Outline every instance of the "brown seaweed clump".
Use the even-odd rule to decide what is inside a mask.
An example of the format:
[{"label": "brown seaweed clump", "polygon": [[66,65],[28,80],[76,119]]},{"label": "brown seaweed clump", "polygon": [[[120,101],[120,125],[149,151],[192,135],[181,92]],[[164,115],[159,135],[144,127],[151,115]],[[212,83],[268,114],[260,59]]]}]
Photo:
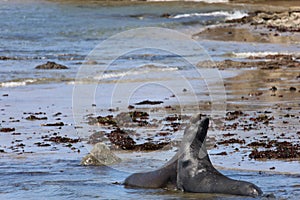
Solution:
[{"label": "brown seaweed clump", "polygon": [[140,151],[153,151],[161,149],[170,143],[166,142],[156,143],[149,142],[147,142],[142,144],[136,145],[135,144],[135,149],[133,150]]},{"label": "brown seaweed clump", "polygon": [[111,131],[111,133],[107,134],[107,136],[112,144],[113,144],[118,148],[125,150],[133,150],[136,143],[125,131],[120,129],[121,128],[117,128],[116,130]]},{"label": "brown seaweed clump", "polygon": [[109,125],[116,126],[117,122],[116,121],[113,117],[112,115],[109,115],[105,116],[100,116],[94,117],[96,118],[91,117],[87,120],[90,120],[87,122],[91,125],[100,124],[100,125],[109,126]]},{"label": "brown seaweed clump", "polygon": [[143,151],[152,151],[161,149],[165,146],[169,144],[168,142],[155,143],[153,142],[146,142],[142,144],[136,144],[136,143],[125,131],[118,128],[118,129],[111,131],[111,133],[107,134],[107,136],[112,144],[118,149],[126,150]]},{"label": "brown seaweed clump", "polygon": [[262,144],[264,146],[270,147],[274,147],[275,145],[275,149],[273,150],[271,149],[259,151],[258,149],[254,149],[249,155],[250,158],[257,159],[299,159],[300,157],[300,145],[298,144],[293,144],[289,142],[282,142],[270,141],[269,143],[264,145]]},{"label": "brown seaweed clump", "polygon": [[218,142],[219,145],[227,145],[236,143],[239,144],[245,144],[245,140],[243,138],[243,140],[232,138],[230,139]]},{"label": "brown seaweed clump", "polygon": [[68,137],[56,136],[54,137],[50,137],[50,138],[45,140],[45,141],[49,141],[57,143],[75,143],[80,142],[80,139],[73,139]]},{"label": "brown seaweed clump", "polygon": [[0,132],[11,132],[15,131],[15,128],[2,128],[1,127]]}]

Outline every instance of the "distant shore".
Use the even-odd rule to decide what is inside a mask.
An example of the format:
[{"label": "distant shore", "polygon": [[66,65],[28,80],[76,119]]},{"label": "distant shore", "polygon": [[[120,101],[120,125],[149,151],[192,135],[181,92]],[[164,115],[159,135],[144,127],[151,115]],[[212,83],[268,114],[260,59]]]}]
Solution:
[{"label": "distant shore", "polygon": [[199,38],[216,40],[227,41],[249,42],[268,43],[282,43],[286,44],[293,43],[295,44],[300,42],[300,7],[293,7],[288,4],[283,7],[279,7],[271,5],[258,6],[256,5],[251,8],[249,15],[240,19],[227,20],[225,24],[210,26],[198,33],[193,35],[195,38]]}]

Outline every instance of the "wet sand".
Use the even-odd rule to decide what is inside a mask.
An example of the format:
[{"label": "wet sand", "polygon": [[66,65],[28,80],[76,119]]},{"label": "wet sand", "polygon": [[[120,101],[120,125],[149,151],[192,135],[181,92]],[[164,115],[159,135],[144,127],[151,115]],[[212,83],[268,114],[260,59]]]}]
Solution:
[{"label": "wet sand", "polygon": [[[209,93],[205,90],[200,95],[205,97],[196,108],[186,102],[174,103],[176,98],[168,93],[162,94],[153,99],[143,99],[151,102],[162,101],[162,104],[150,105],[134,105],[140,101],[132,102],[126,112],[143,111],[151,115],[147,118],[135,118],[135,123],[123,123],[121,129],[131,129],[128,134],[139,146],[149,142],[154,144],[165,142],[162,148],[144,151],[139,148],[128,150],[122,150],[123,146],[107,137],[116,128],[107,121],[99,123],[89,123],[88,117],[99,117],[94,113],[101,113],[102,118],[110,114],[115,118],[122,112],[116,107],[103,106],[99,104],[91,105],[95,112],[83,119],[85,127],[78,126],[74,121],[72,110],[72,82],[65,83],[34,84],[23,87],[1,88],[1,114],[0,151],[1,163],[0,172],[5,182],[0,194],[5,198],[14,198],[18,196],[35,199],[44,195],[57,199],[60,195],[72,198],[141,198],[145,196],[149,199],[166,198],[184,199],[207,198],[216,199],[225,198],[238,199],[242,198],[216,195],[186,194],[161,190],[126,189],[120,184],[129,173],[154,169],[162,165],[175,154],[185,126],[193,112],[199,109],[203,115],[210,116],[212,107],[208,99]],[[277,56],[268,55],[262,56],[237,58],[227,57],[225,61],[216,62],[214,67],[225,73],[232,74],[223,78],[227,97],[225,116],[213,116],[208,135],[209,152],[215,166],[227,175],[233,178],[247,180],[261,186],[266,194],[272,194],[280,198],[297,198],[299,194],[299,157],[300,129],[299,124],[300,104],[300,84],[299,55]],[[296,44],[299,40],[299,33],[295,32],[282,33],[259,25],[256,27],[249,24],[232,23],[210,28],[193,36],[197,39],[257,43]],[[95,140],[104,142],[124,161],[110,168],[98,167],[84,167],[79,165],[80,161],[91,149]],[[254,152],[256,156],[265,151],[271,151],[270,157],[255,158],[249,155]],[[282,158],[273,154],[280,150],[286,157]],[[178,116],[183,105],[187,115]],[[188,92],[180,88],[188,99]],[[284,149],[277,149],[282,144]],[[254,3],[254,7],[260,6]]]},{"label": "wet sand", "polygon": [[[121,183],[128,174],[138,171],[153,170],[162,165],[175,154],[184,129],[184,125],[188,118],[173,121],[180,123],[179,130],[174,131],[174,127],[164,131],[158,131],[158,127],[134,126],[141,131],[137,134],[133,132],[128,134],[141,144],[147,141],[165,141],[170,142],[163,149],[152,151],[135,151],[113,150],[122,159],[121,163],[106,169],[102,167],[84,167],[79,165],[80,161],[88,152],[92,145],[88,143],[88,139],[76,134],[76,129],[82,129],[75,125],[72,118],[71,107],[71,95],[73,86],[61,84],[59,88],[46,85],[37,87],[33,86],[26,94],[26,101],[23,100],[24,96],[19,88],[3,90],[4,94],[1,99],[5,106],[2,112],[4,127],[16,130],[9,132],[1,132],[1,149],[5,151],[1,153],[1,174],[5,177],[14,177],[18,173],[26,178],[14,179],[15,191],[3,195],[11,198],[10,194],[16,194],[33,199],[38,197],[38,190],[44,190],[43,194],[55,199],[60,193],[71,197],[94,198],[117,198],[115,190],[118,190],[118,197],[138,196],[141,192],[148,198],[205,199],[209,198],[214,199],[226,198],[235,199],[239,198],[219,195],[189,194],[159,190],[126,189],[121,185],[112,183]],[[290,86],[300,88],[299,84],[295,80],[298,69],[289,73],[281,70],[272,73],[268,70],[263,73],[259,70],[250,70],[244,69],[237,76],[225,79],[226,88],[228,95],[228,110],[226,120],[219,118],[224,123],[220,124],[217,118],[213,119],[208,133],[209,151],[213,163],[224,173],[233,178],[251,181],[261,186],[266,194],[273,193],[277,196],[290,198],[297,194],[297,179],[299,160],[291,161],[291,159],[272,159],[262,160],[250,159],[249,155],[253,148],[249,144],[256,141],[269,141],[274,139],[280,141],[288,141],[299,145],[299,99],[299,91],[289,91]],[[154,117],[167,116],[159,114],[166,108],[156,105],[148,111],[152,117],[151,123],[157,125],[172,122],[164,120],[154,120]],[[101,130],[107,132],[113,130],[107,125],[89,125],[88,136]],[[58,136],[74,139],[81,138],[81,142],[71,143],[67,140],[61,143],[47,140]],[[200,106],[203,114],[210,113],[211,106],[203,102]],[[263,121],[259,121],[259,116],[264,119],[261,115],[268,115],[267,119],[274,117],[267,125]],[[54,96],[50,106],[46,95],[42,95],[42,90]],[[114,116],[119,114],[115,107],[104,111]],[[47,119],[31,121],[25,118],[32,115],[40,118],[47,117]],[[41,126],[41,124],[53,124],[57,122],[63,122],[65,126]],[[27,174],[31,174],[31,180],[35,184],[21,183],[28,180]],[[276,179],[278,186],[285,188],[280,192],[273,183]],[[270,89],[273,85],[279,87],[275,93]],[[269,85],[265,85],[264,80],[273,79]],[[31,103],[34,99],[39,99],[39,104],[37,105]],[[227,142],[232,139],[245,141],[243,142]],[[31,197],[27,191],[36,191]],[[110,146],[110,142],[106,138],[105,142]],[[158,132],[162,133],[160,137],[156,136]],[[276,175],[276,173],[283,173],[283,175]],[[290,183],[281,182],[282,179]],[[61,190],[54,190],[59,186]],[[258,119],[254,122],[251,118]],[[176,108],[176,104],[170,107]],[[161,100],[167,103],[166,99]],[[240,111],[234,115],[235,111]],[[47,177],[48,181],[43,180]]]}]

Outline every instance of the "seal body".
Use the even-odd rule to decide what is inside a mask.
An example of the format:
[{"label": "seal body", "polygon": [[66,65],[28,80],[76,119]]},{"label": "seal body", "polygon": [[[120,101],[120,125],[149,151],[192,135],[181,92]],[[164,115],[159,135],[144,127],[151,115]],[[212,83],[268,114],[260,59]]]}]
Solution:
[{"label": "seal body", "polygon": [[251,183],[244,181],[234,180],[227,177],[214,168],[209,158],[206,147],[206,139],[209,123],[209,119],[207,118],[202,121],[200,115],[191,119],[191,123],[185,130],[183,139],[179,150],[173,158],[164,166],[158,170],[142,173],[136,173],[129,176],[125,181],[126,186],[149,188],[163,188],[169,185],[174,185],[176,188],[185,192],[204,193],[218,193],[256,197],[262,195],[261,189],[257,186]]}]

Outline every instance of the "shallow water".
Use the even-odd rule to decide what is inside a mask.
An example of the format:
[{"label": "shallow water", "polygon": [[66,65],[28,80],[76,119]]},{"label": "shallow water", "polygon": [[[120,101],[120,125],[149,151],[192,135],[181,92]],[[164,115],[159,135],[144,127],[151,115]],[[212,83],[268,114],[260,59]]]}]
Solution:
[{"label": "shallow water", "polygon": [[[50,199],[71,199],[75,198],[88,199],[130,199],[134,198],[153,199],[246,199],[248,198],[227,195],[209,194],[195,194],[161,190],[125,188],[124,186],[119,184],[128,176],[128,172],[121,171],[117,170],[112,167],[84,167],[79,165],[80,154],[73,154],[55,153],[46,157],[42,154],[15,156],[6,156],[1,158],[1,163],[0,172],[2,179],[1,184],[0,195],[2,199],[18,199],[22,198],[31,199],[45,198]],[[265,194],[273,194],[280,199],[295,199],[300,195],[299,182],[299,175],[283,175],[270,173],[244,172],[226,170],[221,172],[234,179],[250,181],[260,186]],[[124,164],[130,165],[129,162]]]},{"label": "shallow water", "polygon": [[[133,28],[149,26],[171,28],[184,33],[189,37],[205,26],[221,23],[226,17],[247,11],[242,5],[233,9],[231,5],[175,2],[171,3],[142,3],[133,4],[129,2],[112,4],[80,1],[45,1],[28,0],[24,1],[0,1],[0,56],[7,56],[8,60],[0,60],[0,105],[1,127],[16,128],[14,132],[0,133],[0,149],[6,153],[0,153],[0,199],[37,199],[41,198],[54,199],[131,199],[135,198],[148,199],[245,199],[240,197],[209,194],[192,194],[170,191],[126,188],[119,184],[131,173],[141,170],[151,170],[160,166],[175,153],[175,149],[147,154],[139,153],[117,152],[124,161],[114,167],[84,167],[79,165],[81,158],[85,156],[90,148],[85,139],[100,127],[86,125],[84,116],[80,112],[81,122],[75,121],[73,91],[75,78],[86,57],[100,42],[117,33]],[[85,114],[103,115],[116,113],[107,111],[108,108],[121,109],[145,99],[165,101],[161,107],[150,107],[151,115],[164,117],[167,113],[163,106],[176,105],[185,106],[185,112],[191,114],[198,111],[192,104],[196,102],[191,100],[195,93],[202,106],[201,112],[210,114],[211,91],[207,88],[208,84],[218,81],[217,77],[201,77],[180,57],[169,52],[141,50],[130,52],[116,59],[103,75],[103,67],[85,83],[96,87],[95,93],[96,101],[89,104]],[[255,69],[227,69],[219,72],[226,84],[227,110],[241,109],[253,115],[258,111],[273,110],[276,117],[275,132],[279,134],[283,132],[297,142],[300,138],[296,134],[299,129],[299,118],[291,119],[290,124],[282,124],[282,116],[288,113],[299,116],[299,93],[292,93],[287,89],[292,86],[299,88],[299,84],[295,77],[300,70],[286,68],[272,73]],[[249,152],[232,153],[235,147],[220,147],[210,150],[211,154],[225,151],[229,152],[228,156],[211,156],[213,162],[225,174],[233,178],[252,182],[261,187],[265,194],[273,194],[279,199],[296,199],[300,196],[299,181],[299,161],[259,161],[249,160],[241,161],[241,157],[247,156]],[[245,59],[245,55],[255,55],[263,52],[278,53],[299,53],[299,45],[245,43],[202,40],[195,38],[213,60],[217,61],[229,58],[239,60]],[[76,144],[45,142],[44,139],[54,135],[67,136],[73,138],[81,137],[84,141]],[[48,61],[53,61],[69,66],[69,70],[37,70],[33,67]],[[274,84],[280,85],[278,93],[283,94],[282,98],[271,96],[269,89]],[[35,112],[40,117],[47,117],[47,120],[29,121],[25,118]],[[240,137],[257,137],[257,132],[246,132],[235,130]],[[118,93],[115,104],[111,104],[111,94],[116,85],[121,88]],[[213,122],[210,134],[217,139],[222,139],[221,135]],[[48,127],[41,124],[63,121],[64,127]],[[112,49],[108,48],[104,55],[109,55],[106,59],[99,61],[104,65],[109,63]],[[216,99],[222,99],[220,87],[213,87]],[[175,78],[181,74],[190,85],[183,85]],[[248,95],[259,90],[264,93],[259,99]],[[171,137],[180,141],[182,130]],[[117,100],[125,96],[130,98],[128,102],[121,102]],[[188,87],[193,88],[196,92],[182,92]],[[146,81],[157,83],[137,87]],[[36,142],[51,144],[40,148]],[[277,81],[265,84],[264,79],[273,79]],[[173,18],[160,17],[165,13],[169,13]],[[129,95],[124,88],[135,88]],[[271,133],[270,127],[263,127],[266,133]],[[178,97],[171,98],[174,91],[178,91]],[[191,53],[186,56],[194,58],[198,56]],[[134,73],[126,74],[130,69],[135,69]],[[292,108],[289,112],[283,109],[288,106]],[[250,99],[241,101],[241,95]],[[188,48],[181,42],[181,49]],[[275,165],[276,171],[268,170]],[[189,17],[179,17],[187,13]],[[104,82],[97,83],[100,77]],[[121,40],[121,44],[127,43]]]}]

